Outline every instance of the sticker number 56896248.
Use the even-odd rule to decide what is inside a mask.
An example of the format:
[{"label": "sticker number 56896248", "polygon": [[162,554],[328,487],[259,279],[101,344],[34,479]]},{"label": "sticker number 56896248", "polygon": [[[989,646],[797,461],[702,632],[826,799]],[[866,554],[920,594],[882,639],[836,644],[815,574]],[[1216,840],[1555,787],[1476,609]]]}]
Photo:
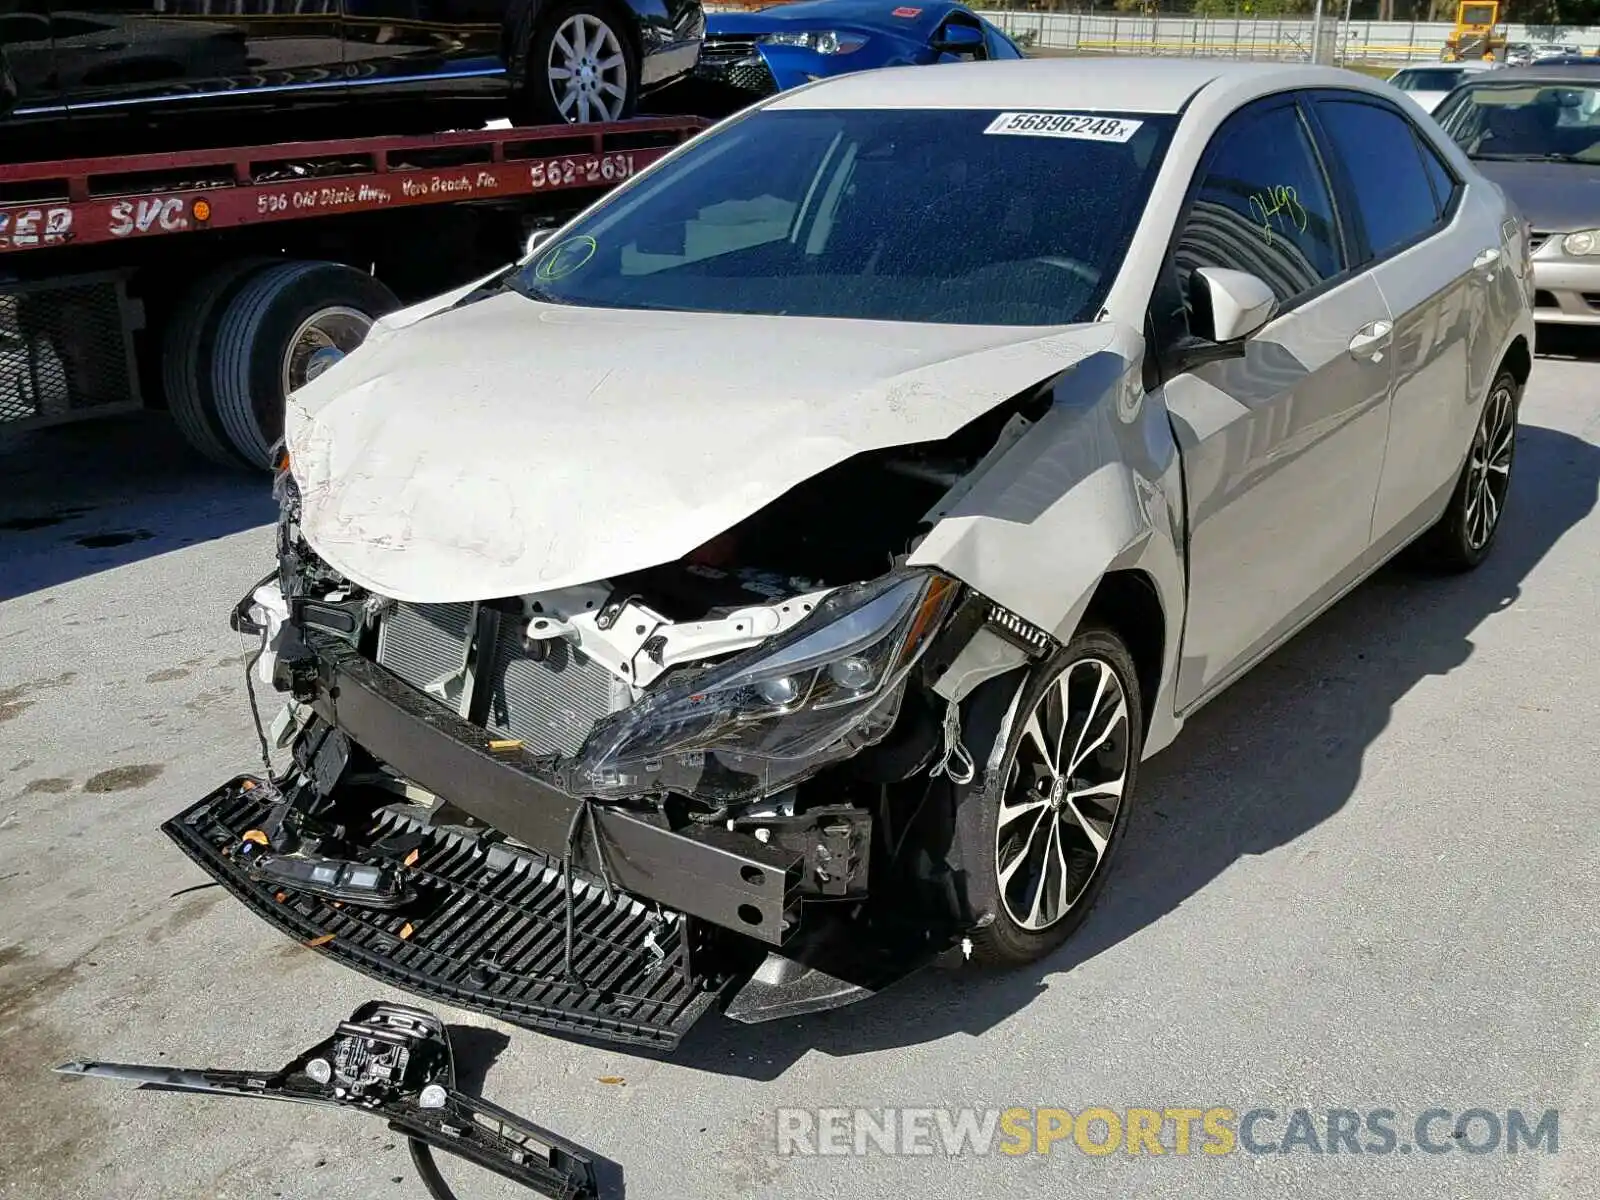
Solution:
[{"label": "sticker number 56896248", "polygon": [[536,189],[620,181],[630,177],[635,171],[634,156],[628,152],[575,158],[560,158],[536,162],[530,165],[530,183]]},{"label": "sticker number 56896248", "polygon": [[984,132],[990,134],[1050,137],[1123,143],[1127,142],[1142,125],[1140,120],[1107,116],[1054,112],[1002,112],[994,119]]}]

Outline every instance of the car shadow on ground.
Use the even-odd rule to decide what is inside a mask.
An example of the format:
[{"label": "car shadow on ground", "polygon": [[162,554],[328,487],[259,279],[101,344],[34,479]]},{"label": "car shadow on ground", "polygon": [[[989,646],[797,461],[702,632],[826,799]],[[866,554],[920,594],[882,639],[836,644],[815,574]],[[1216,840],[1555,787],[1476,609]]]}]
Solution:
[{"label": "car shadow on ground", "polygon": [[1493,553],[1483,566],[1468,575],[1440,578],[1398,562],[1382,570],[1190,721],[1175,745],[1146,764],[1139,800],[1112,876],[1093,914],[1070,942],[1040,965],[1004,973],[928,970],[853,1007],[754,1028],[711,1016],[691,1033],[672,1061],[709,1072],[772,1080],[809,1051],[846,1056],[983,1032],[1012,1016],[1046,991],[1047,984],[1165,917],[1241,859],[1285,846],[1338,812],[1354,792],[1367,748],[1385,731],[1394,705],[1422,680],[1449,673],[1469,659],[1479,623],[1516,601],[1526,578],[1564,534],[1594,510],[1600,478],[1600,449],[1566,433],[1524,424],[1518,436],[1515,482]]},{"label": "car shadow on ground", "polygon": [[0,543],[0,602],[153,556],[271,522],[276,516],[267,473],[230,470],[209,464],[185,445],[165,412],[136,412],[93,422],[21,432],[0,430]]}]

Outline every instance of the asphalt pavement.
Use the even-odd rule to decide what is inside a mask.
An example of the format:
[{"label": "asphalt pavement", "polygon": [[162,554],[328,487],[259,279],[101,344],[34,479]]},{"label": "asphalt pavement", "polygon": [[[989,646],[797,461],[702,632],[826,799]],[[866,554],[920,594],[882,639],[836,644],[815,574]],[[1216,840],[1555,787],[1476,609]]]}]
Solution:
[{"label": "asphalt pavement", "polygon": [[[1116,874],[1085,929],[1047,963],[1006,975],[934,970],[855,1008],[755,1028],[711,1016],[666,1060],[581,1046],[432,1005],[457,1028],[469,1086],[595,1150],[631,1198],[900,1196],[960,1200],[1007,1196],[1590,1200],[1600,1194],[1600,746],[1600,373],[1591,362],[1539,360],[1523,411],[1512,494],[1494,556],[1478,573],[1445,580],[1389,567],[1193,720],[1178,743],[1150,764]],[[22,1197],[423,1197],[394,1134],[361,1117],[59,1080],[47,1068],[69,1058],[271,1068],[321,1037],[365,998],[402,998],[279,935],[214,887],[157,831],[161,821],[256,760],[229,606],[272,565],[266,484],[193,465],[159,413],[0,441],[0,1152],[0,1195]],[[1230,1153],[1088,1153],[1068,1134],[1045,1153],[884,1154],[778,1154],[780,1110],[962,1108],[1185,1109],[1271,1110]],[[1452,1142],[1452,1117],[1432,1126],[1442,1152],[1327,1153],[1328,1110],[1391,1110],[1404,1145],[1425,1111],[1557,1114],[1557,1143],[1489,1148],[1485,1119]],[[462,1167],[447,1171],[465,1200],[521,1194]],[[1295,1108],[1308,1109],[1322,1153],[1287,1135]],[[800,1110],[787,1129],[838,1130],[837,1118]]]}]

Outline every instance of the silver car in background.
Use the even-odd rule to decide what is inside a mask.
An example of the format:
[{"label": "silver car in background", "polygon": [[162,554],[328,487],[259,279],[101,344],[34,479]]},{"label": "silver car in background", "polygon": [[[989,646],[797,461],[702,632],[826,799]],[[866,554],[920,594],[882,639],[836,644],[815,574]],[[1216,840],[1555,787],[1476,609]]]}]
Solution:
[{"label": "silver car in background", "polygon": [[1593,66],[1534,66],[1513,68],[1475,79],[1456,91],[1434,116],[1483,174],[1498,184],[1530,223],[1536,318],[1541,324],[1586,327],[1600,326],[1600,64]]},{"label": "silver car in background", "polygon": [[[613,994],[648,988],[669,934],[693,942],[692,970],[738,984],[729,1012],[755,1021],[856,999],[920,956],[958,945],[983,964],[1020,964],[1048,954],[1085,919],[1126,828],[1142,760],[1172,742],[1191,715],[1410,543],[1447,571],[1474,568],[1491,550],[1511,481],[1518,402],[1533,362],[1526,232],[1501,193],[1417,106],[1385,84],[1331,68],[1217,61],[1094,59],[965,64],[855,73],[779,94],[686,144],[567,224],[503,274],[380,320],[368,341],[289,398],[278,568],[235,613],[268,641],[257,669],[302,704],[296,774],[269,791],[228,784],[170,824],[189,852],[275,924],[337,899],[327,954],[406,955],[402,986],[448,997],[475,952],[423,920],[407,943],[366,936],[404,918],[239,862],[264,804],[313,830],[335,809],[347,842],[374,804],[426,840],[429,796],[505,834],[492,850],[424,859],[472,862],[472,904],[487,904],[520,857],[603,883],[566,910],[567,980],[595,944]],[[528,1001],[527,972],[562,973],[556,958],[497,962],[471,996],[475,1008],[571,1030],[580,999]],[[658,915],[654,959],[607,932],[636,900]],[[355,849],[403,880],[409,862],[377,841]],[[367,791],[345,780],[355,745]],[[274,886],[309,899],[275,905]]]},{"label": "silver car in background", "polygon": [[1496,64],[1484,62],[1462,62],[1452,64],[1417,66],[1409,66],[1396,71],[1387,81],[1393,86],[1409,94],[1414,101],[1427,111],[1434,111],[1453,88],[1470,76],[1496,69]]}]

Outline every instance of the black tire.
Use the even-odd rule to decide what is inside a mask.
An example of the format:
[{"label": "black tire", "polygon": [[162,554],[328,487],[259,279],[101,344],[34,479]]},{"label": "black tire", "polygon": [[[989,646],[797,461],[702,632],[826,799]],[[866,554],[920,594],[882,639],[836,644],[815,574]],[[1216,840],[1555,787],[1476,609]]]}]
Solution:
[{"label": "black tire", "polygon": [[[967,902],[976,925],[970,933],[973,962],[989,966],[1013,966],[1033,962],[1057,948],[1080,926],[1100,894],[1128,822],[1129,808],[1135,792],[1143,735],[1143,703],[1132,658],[1118,634],[1093,623],[1082,628],[1056,656],[1037,667],[1023,688],[998,769],[983,773],[957,802],[955,843],[965,878]],[[1031,761],[1029,716],[1061,695],[1058,683],[1066,677],[1069,696],[1086,683],[1083,671],[1090,663],[1099,678],[1101,664],[1114,676],[1126,707],[1124,732],[1106,743],[1084,770],[1118,770],[1122,784],[1102,853],[1098,854],[1055,786],[1048,801],[1036,790],[1027,794],[1045,804],[1035,825],[1028,831],[1029,813],[1002,822],[1002,802],[1022,795]],[[1002,880],[1001,858],[1010,854],[1024,834],[1048,837],[1051,833],[1072,842],[1070,863],[1067,840],[1044,845],[1046,857],[1054,844],[1061,852],[1054,865],[1040,873],[1035,912],[1053,879],[1058,897],[1068,891],[1076,892],[1043,928],[1033,928],[1013,914],[1019,878],[1024,897],[1032,885],[1021,869],[1008,881]],[[1105,806],[1098,801],[1080,801],[1078,809],[1087,813],[1098,831],[1104,823]],[[988,760],[988,748],[968,747],[979,764]],[[1047,818],[1061,824],[1055,831],[1039,824]]]},{"label": "black tire", "polygon": [[[1496,378],[1482,407],[1466,459],[1443,516],[1417,540],[1418,556],[1424,564],[1448,574],[1473,570],[1487,558],[1500,528],[1514,464],[1517,422],[1522,387],[1511,373],[1503,370]],[[1488,510],[1491,500],[1494,513],[1485,533],[1481,515]],[[1494,466],[1483,465],[1493,458]]]},{"label": "black tire", "polygon": [[272,446],[282,437],[285,393],[283,378],[285,357],[302,325],[317,313],[341,308],[362,315],[370,322],[400,307],[390,289],[369,275],[339,263],[306,261],[275,264],[258,271],[233,293],[220,315],[211,362],[211,388],[215,411],[228,445],[240,461],[255,467],[269,468]]},{"label": "black tire", "polygon": [[222,308],[248,277],[273,261],[262,256],[227,261],[196,280],[168,316],[163,336],[161,364],[163,390],[169,411],[186,441],[198,452],[215,463],[235,467],[245,465],[227,441],[220,419],[216,418],[211,381],[211,354]]},{"label": "black tire", "polygon": [[603,0],[569,0],[552,6],[540,15],[527,47],[520,88],[513,98],[513,116],[519,123],[538,124],[580,123],[577,113],[565,114],[561,110],[557,92],[549,74],[551,49],[557,33],[565,23],[577,16],[586,16],[605,25],[620,47],[625,61],[626,77],[622,108],[616,119],[624,119],[634,115],[640,99],[640,63],[629,22],[618,15],[618,9]]}]

